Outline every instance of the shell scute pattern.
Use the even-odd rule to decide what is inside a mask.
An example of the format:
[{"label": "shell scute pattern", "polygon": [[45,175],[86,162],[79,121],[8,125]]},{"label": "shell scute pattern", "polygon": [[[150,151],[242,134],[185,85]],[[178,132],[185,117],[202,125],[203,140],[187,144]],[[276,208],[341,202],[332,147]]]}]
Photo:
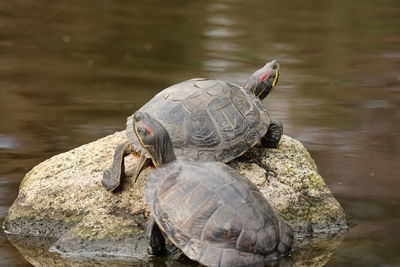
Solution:
[{"label": "shell scute pattern", "polygon": [[[195,87],[205,90],[209,90],[207,89],[215,87],[217,86],[216,85],[219,85],[221,82],[217,80],[208,79],[204,78],[204,79],[196,81],[194,84]],[[220,87],[218,86],[216,87]]]},{"label": "shell scute pattern", "polygon": [[220,250],[216,249],[213,247],[207,247],[199,261],[203,262],[207,262],[207,266],[220,266],[219,264],[222,256]]},{"label": "shell scute pattern", "polygon": [[[174,145],[174,149],[176,156],[182,156],[184,150],[186,146],[188,137],[185,131],[182,131],[182,126],[180,125],[166,125],[165,127],[169,134],[170,138]],[[199,151],[195,149],[190,149],[193,151],[184,151],[187,156],[187,157],[192,158],[190,155],[194,154],[193,155],[194,159],[198,157],[198,153]]]},{"label": "shell scute pattern", "polygon": [[260,122],[261,121],[265,123],[265,118],[261,119],[261,115],[258,108],[254,104],[249,101],[249,99],[242,95],[237,95],[232,98],[233,103],[237,109],[241,114],[243,118],[247,123],[250,128],[257,126]]},{"label": "shell scute pattern", "polygon": [[[167,207],[171,207],[172,210],[176,206],[177,206],[181,205],[183,197],[184,198],[188,195],[197,187],[199,186],[199,181],[193,180],[191,180],[184,183],[175,183],[174,185],[170,186],[170,184],[166,185],[169,186],[168,190],[164,190],[162,191],[160,190],[162,194],[159,195],[160,199],[160,202]],[[175,179],[179,177],[178,175]],[[174,179],[174,176],[171,178]]]},{"label": "shell scute pattern", "polygon": [[201,161],[212,161],[217,160],[216,158],[215,151],[211,150],[207,151],[208,150],[200,150],[198,154],[198,160]]},{"label": "shell scute pattern", "polygon": [[189,157],[187,158],[194,159],[198,159],[199,155],[199,149],[195,148],[187,147],[183,147],[182,152],[182,156]]},{"label": "shell scute pattern", "polygon": [[217,161],[228,161],[232,159],[231,147],[227,144],[224,147],[226,148],[219,149],[215,151],[215,157]]},{"label": "shell scute pattern", "polygon": [[221,107],[218,109],[210,108],[209,111],[211,115],[224,142],[230,143],[231,142],[238,138],[238,136],[242,136],[248,129],[248,127],[240,113],[229,99],[230,103]]},{"label": "shell scute pattern", "polygon": [[[210,217],[215,211],[219,207],[218,205],[207,209],[202,210],[201,214],[196,214],[196,216],[191,216],[186,220],[185,224],[189,230],[189,234],[193,237],[197,237],[197,238],[201,236],[204,229],[204,226],[207,222]],[[192,199],[186,199],[185,203],[188,203],[188,208],[194,211],[199,207],[199,203],[203,203],[209,199],[210,197],[208,193],[208,189],[205,187],[199,187],[193,194],[196,196]],[[189,201],[193,201],[192,203]]]},{"label": "shell scute pattern", "polygon": [[231,104],[231,99],[225,96],[223,97],[221,97],[215,98],[209,101],[208,106],[207,104],[207,109],[210,111],[218,111]]},{"label": "shell scute pattern", "polygon": [[252,204],[247,203],[238,211],[237,212],[237,216],[238,216],[244,220],[245,220],[244,230],[249,230],[256,231],[263,227],[264,223],[263,216],[259,217],[256,215],[260,214],[257,210]]},{"label": "shell scute pattern", "polygon": [[220,209],[222,204],[218,200],[217,196],[212,196],[208,198],[203,202],[199,204],[202,204],[196,209],[191,211],[195,211],[188,219],[184,225],[187,227],[187,234],[192,238],[196,239],[200,239],[204,235],[205,227],[209,222],[210,218]]},{"label": "shell scute pattern", "polygon": [[257,239],[256,233],[253,231],[242,230],[240,234],[238,239],[236,248],[240,250],[240,251],[251,252],[252,252],[255,247],[255,246]]},{"label": "shell scute pattern", "polygon": [[261,139],[260,135],[257,131],[256,129],[252,128],[245,134],[244,140],[245,140],[247,144],[251,144],[249,145],[255,144]]},{"label": "shell scute pattern", "polygon": [[206,245],[202,243],[198,242],[195,242],[197,241],[192,239],[187,243],[185,245],[182,249],[189,258],[196,261],[200,261],[202,254],[203,256],[206,250]]},{"label": "shell scute pattern", "polygon": [[185,130],[188,134],[188,143],[189,147],[206,148],[212,149],[218,146],[219,143],[221,142],[216,128],[214,126],[213,122],[209,116],[207,110],[203,110],[195,113],[190,113],[188,117],[185,119],[184,126]]},{"label": "shell scute pattern", "polygon": [[209,97],[210,97],[207,93],[202,90],[195,87],[192,89],[193,93],[184,99],[182,102],[187,110],[191,112],[197,112],[206,110]]},{"label": "shell scute pattern", "polygon": [[235,240],[238,234],[241,230],[240,224],[238,225],[233,225],[228,222],[236,216],[235,211],[230,207],[226,205],[221,205],[212,215],[208,220],[204,226],[201,236],[195,238],[205,242],[210,241],[214,243],[220,243],[220,246],[225,247],[231,247],[235,245]]},{"label": "shell scute pattern", "polygon": [[[268,116],[259,99],[250,92],[234,84],[213,80],[199,78],[182,82],[169,87],[158,94],[138,111],[146,112],[162,123],[168,132],[178,156],[184,156],[192,159],[206,161],[214,160],[227,162],[239,156],[256,144],[267,131],[269,123]],[[132,131],[131,121],[127,123],[127,134],[134,147],[140,149],[137,145],[137,140],[131,140],[136,138]]]},{"label": "shell scute pattern", "polygon": [[158,110],[155,115],[154,117],[158,120],[162,121],[167,125],[173,125],[180,126],[185,117],[187,116],[189,112],[185,109],[181,102],[168,101],[166,102],[171,102],[167,105],[164,105],[162,109]]},{"label": "shell scute pattern", "polygon": [[269,253],[274,251],[278,244],[279,236],[278,238],[277,233],[279,233],[279,229],[275,226],[271,226],[257,231],[257,241],[255,249],[256,254],[257,253],[265,253],[265,252]]},{"label": "shell scute pattern", "polygon": [[250,145],[246,140],[247,139],[238,139],[240,140],[235,140],[235,142],[232,142],[231,146],[231,150],[233,154],[237,155],[241,155],[254,145],[255,145],[255,143]]},{"label": "shell scute pattern", "polygon": [[173,172],[168,174],[168,176],[163,180],[162,187],[160,187],[159,194],[162,195],[167,192],[170,191],[171,187],[173,187],[176,183],[175,184],[176,179],[180,172],[181,172],[182,168],[178,168],[180,169],[177,169]]},{"label": "shell scute pattern", "polygon": [[240,201],[231,202],[231,196],[237,193],[230,183],[228,184],[226,184],[215,190],[216,192],[223,201],[225,203],[231,203],[230,205],[233,209],[237,210],[238,209],[244,204],[245,204],[245,200],[243,199]]},{"label": "shell scute pattern", "polygon": [[[221,163],[206,163],[178,160],[173,163],[167,165],[156,170],[149,176],[146,188],[146,200],[160,227],[175,244],[190,258],[212,266],[228,263],[236,264],[247,264],[264,260],[267,254],[273,258],[277,256],[277,246],[286,246],[280,243],[280,228],[288,227],[276,217],[273,210],[262,195],[254,185],[230,167]],[[167,182],[162,182],[167,179],[172,179]],[[171,186],[172,182],[175,181],[175,185]]]},{"label": "shell scute pattern", "polygon": [[190,86],[191,82],[190,79],[189,81],[185,81],[171,86],[162,91],[154,97],[160,99],[165,99],[173,101],[182,101],[194,94],[195,94],[199,91],[193,90],[192,86]]},{"label": "shell scute pattern", "polygon": [[214,96],[215,97],[224,97],[226,96],[231,97],[232,93],[229,87],[225,84],[221,86],[221,83],[218,83],[213,86],[207,89],[206,92],[210,95]]}]

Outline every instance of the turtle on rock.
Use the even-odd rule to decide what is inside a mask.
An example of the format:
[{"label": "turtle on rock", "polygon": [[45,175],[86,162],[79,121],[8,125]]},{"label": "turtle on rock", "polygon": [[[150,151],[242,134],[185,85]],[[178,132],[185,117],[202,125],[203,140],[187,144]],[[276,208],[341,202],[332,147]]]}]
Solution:
[{"label": "turtle on rock", "polygon": [[273,210],[258,188],[232,168],[221,162],[206,162],[192,161],[184,158],[176,159],[173,146],[168,133],[164,126],[146,113],[136,112],[134,116],[134,129],[139,141],[157,168],[148,178],[145,190],[145,200],[148,205],[152,215],[148,225],[148,232],[150,243],[149,254],[159,254],[165,249],[165,240],[164,235],[189,258],[207,266],[263,266],[270,261],[289,254],[291,250],[293,238],[292,230]]},{"label": "turtle on rock", "polygon": [[[283,132],[282,124],[277,121],[271,121],[267,112],[261,102],[276,85],[279,77],[279,65],[274,59],[252,74],[242,87],[233,83],[210,79],[198,78],[185,81],[168,87],[155,96],[138,110],[149,114],[160,122],[166,129],[170,137],[176,155],[199,161],[215,161],[228,162],[241,155],[260,141],[265,147],[276,148]],[[104,172],[102,182],[103,186],[109,191],[113,191],[120,185],[121,177],[124,173],[124,157],[131,153],[140,157],[133,179],[136,180],[141,170],[150,162],[147,154],[141,147],[135,133],[133,115],[127,118],[126,132],[129,142],[121,144],[115,149],[112,167]]]}]

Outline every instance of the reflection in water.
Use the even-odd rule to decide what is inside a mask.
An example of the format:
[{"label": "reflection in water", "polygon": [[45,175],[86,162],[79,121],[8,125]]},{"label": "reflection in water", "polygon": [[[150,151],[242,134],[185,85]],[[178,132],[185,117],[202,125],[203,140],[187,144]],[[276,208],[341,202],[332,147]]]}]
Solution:
[{"label": "reflection in water", "polygon": [[240,32],[234,29],[235,24],[233,19],[223,13],[230,9],[227,5],[222,11],[220,7],[211,4],[208,8],[207,21],[209,26],[205,30],[204,34],[207,38],[205,41],[205,51],[207,51],[207,58],[204,69],[211,73],[224,73],[231,69],[235,68],[239,61],[232,57],[232,52],[236,51],[240,48],[233,42],[241,36]]},{"label": "reflection in water", "polygon": [[[60,255],[49,252],[49,247],[57,240],[50,238],[28,237],[9,235],[9,239],[22,255],[27,260],[35,266],[53,266],[57,265],[62,266],[115,266],[189,266],[198,266],[198,263],[194,262],[182,255],[176,258],[172,258],[164,257],[160,259],[156,258],[149,263],[143,262],[138,262],[131,258],[121,258],[119,262],[114,258],[108,258],[104,256],[98,256],[94,258],[90,258],[80,257],[78,261],[75,255]],[[291,257],[284,257],[277,261],[267,262],[266,266],[282,266],[286,267],[295,266],[323,266],[328,262],[335,251],[341,244],[343,240],[343,235],[337,233],[336,235],[324,236],[310,240],[304,240],[297,243]]]},{"label": "reflection in water", "polygon": [[[27,171],[44,159],[124,128],[125,118],[163,88],[191,77],[209,77],[239,81],[268,60],[274,58],[281,62],[282,74],[279,86],[265,101],[272,116],[283,121],[286,133],[301,140],[310,150],[329,186],[356,223],[328,264],[334,266],[354,264],[398,265],[400,204],[399,189],[400,122],[400,41],[398,29],[400,22],[400,6],[397,0],[334,1],[322,0],[317,5],[309,1],[255,1],[243,2],[222,0],[216,1],[93,1],[17,1],[5,0],[0,3],[0,210],[1,220],[17,194],[20,180]],[[7,241],[5,235],[0,235],[0,257],[5,264],[14,265],[23,264],[23,260]]]},{"label": "reflection in water", "polygon": [[9,136],[3,135],[0,134],[0,149],[13,149],[17,146],[17,142],[14,138]]}]

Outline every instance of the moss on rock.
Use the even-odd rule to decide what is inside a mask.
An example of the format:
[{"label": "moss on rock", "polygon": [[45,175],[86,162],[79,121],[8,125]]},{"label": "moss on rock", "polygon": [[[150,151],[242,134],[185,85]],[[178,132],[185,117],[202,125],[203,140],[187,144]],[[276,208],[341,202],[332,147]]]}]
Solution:
[{"label": "moss on rock", "polygon": [[[21,184],[19,195],[10,209],[4,224],[5,232],[12,234],[29,235],[60,238],[52,247],[52,251],[72,255],[109,255],[114,256],[123,255],[143,260],[147,258],[147,238],[145,234],[145,228],[149,213],[143,199],[144,188],[150,169],[144,170],[139,177],[138,182],[133,185],[130,180],[137,160],[133,157],[125,157],[127,179],[122,189],[115,193],[107,192],[101,184],[103,171],[111,165],[115,146],[127,140],[123,131],[114,134],[53,157],[39,164],[27,173]],[[334,232],[347,227],[347,220],[343,210],[323,181],[311,156],[301,143],[287,136],[283,136],[278,149],[267,149],[257,146],[229,164],[256,184],[275,210],[291,225],[299,238],[324,233]]]}]

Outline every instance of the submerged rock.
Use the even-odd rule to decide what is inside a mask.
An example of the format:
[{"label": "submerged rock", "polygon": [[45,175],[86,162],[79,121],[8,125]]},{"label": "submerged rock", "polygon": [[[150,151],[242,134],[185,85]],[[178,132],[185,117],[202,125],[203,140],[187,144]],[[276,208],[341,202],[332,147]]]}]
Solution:
[{"label": "submerged rock", "polygon": [[[41,163],[28,172],[21,183],[19,195],[10,209],[3,226],[6,233],[15,235],[44,237],[58,240],[50,247],[50,251],[60,253],[65,257],[88,258],[101,258],[105,257],[123,261],[146,262],[150,261],[147,251],[148,240],[144,232],[149,213],[143,199],[144,187],[148,174],[152,171],[149,167],[141,173],[137,182],[133,185],[130,180],[137,160],[131,156],[125,158],[127,178],[121,190],[115,193],[107,192],[100,183],[103,171],[110,166],[115,146],[127,140],[123,131],[114,134],[53,157]],[[257,146],[229,164],[259,187],[272,206],[292,227],[298,239],[322,233],[334,233],[348,227],[348,222],[343,210],[323,181],[312,158],[301,143],[287,136],[283,136],[278,149],[267,149]]]}]

